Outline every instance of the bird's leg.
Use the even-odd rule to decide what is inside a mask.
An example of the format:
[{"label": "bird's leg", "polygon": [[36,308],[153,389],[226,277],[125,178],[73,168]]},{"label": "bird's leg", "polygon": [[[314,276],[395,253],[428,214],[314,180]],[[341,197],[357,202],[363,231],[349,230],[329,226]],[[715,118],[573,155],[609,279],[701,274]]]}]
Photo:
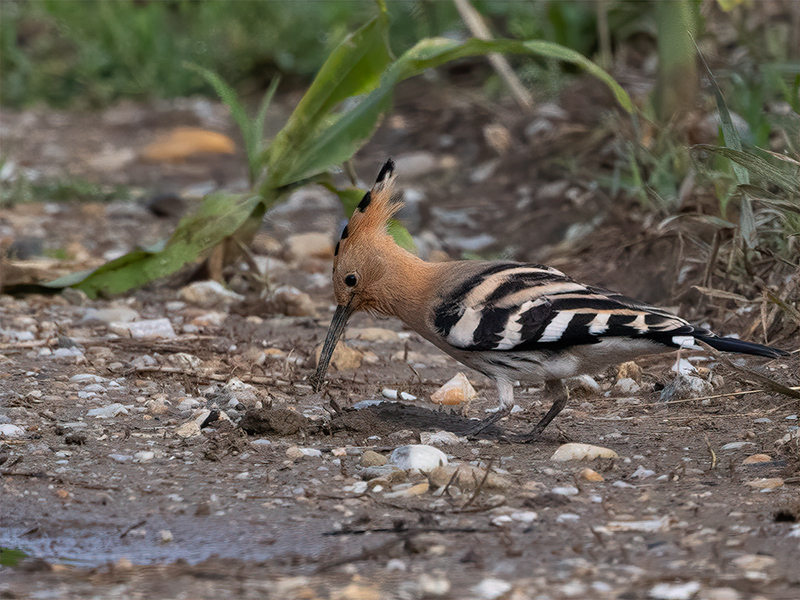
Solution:
[{"label": "bird's leg", "polygon": [[496,411],[484,419],[472,426],[462,433],[462,435],[470,437],[478,434],[508,415],[513,407],[514,403],[514,392],[512,382],[498,379],[496,382],[498,393],[499,403]]},{"label": "bird's leg", "polygon": [[545,382],[545,392],[547,396],[555,396],[555,400],[546,414],[536,425],[530,433],[526,434],[512,434],[507,436],[511,441],[524,442],[529,442],[538,440],[544,430],[549,424],[564,408],[569,398],[569,391],[565,382],[561,380],[550,380]]}]

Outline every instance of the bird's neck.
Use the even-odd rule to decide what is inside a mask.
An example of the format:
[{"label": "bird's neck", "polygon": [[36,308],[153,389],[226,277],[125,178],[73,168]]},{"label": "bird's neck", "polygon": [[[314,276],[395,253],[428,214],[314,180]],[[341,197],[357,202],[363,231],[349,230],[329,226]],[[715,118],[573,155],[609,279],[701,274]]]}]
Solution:
[{"label": "bird's neck", "polygon": [[415,330],[424,327],[425,316],[429,309],[431,299],[435,293],[444,263],[429,263],[393,243],[386,251],[385,259],[391,267],[383,281],[381,312],[398,317]]}]

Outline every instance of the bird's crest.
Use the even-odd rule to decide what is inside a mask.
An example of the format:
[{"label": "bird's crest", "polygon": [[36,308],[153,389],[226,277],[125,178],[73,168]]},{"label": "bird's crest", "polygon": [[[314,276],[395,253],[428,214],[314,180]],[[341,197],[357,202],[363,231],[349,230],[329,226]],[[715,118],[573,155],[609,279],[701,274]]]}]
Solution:
[{"label": "bird's crest", "polygon": [[354,211],[343,231],[335,252],[337,258],[342,250],[342,246],[351,242],[355,239],[366,235],[385,234],[389,221],[402,206],[402,202],[392,200],[392,195],[396,177],[394,171],[395,166],[394,162],[390,157],[383,165],[371,190],[366,193]]}]

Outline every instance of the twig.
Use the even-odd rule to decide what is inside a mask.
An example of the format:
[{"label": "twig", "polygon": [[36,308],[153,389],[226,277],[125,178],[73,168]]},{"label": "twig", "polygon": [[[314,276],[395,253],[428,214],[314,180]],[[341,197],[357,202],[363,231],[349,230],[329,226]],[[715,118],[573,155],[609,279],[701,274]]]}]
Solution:
[{"label": "twig", "polygon": [[480,493],[487,479],[491,469],[493,463],[493,459],[491,459],[488,464],[485,470],[483,477],[480,482],[473,494],[461,508],[461,510],[466,509],[477,497]]},{"label": "twig", "polygon": [[[679,404],[706,400],[713,399],[753,394],[758,393],[763,393],[769,391],[764,389],[758,389],[754,390],[749,390],[711,395],[685,399],[665,401],[653,403],[641,404],[636,406],[641,408],[646,407],[654,407],[675,404]],[[794,386],[787,389],[800,391],[800,386]]]},{"label": "twig", "polygon": [[[504,81],[510,90],[516,101],[525,112],[530,112],[534,104],[532,97],[522,84],[503,55],[498,53],[489,53],[488,58],[492,66]],[[491,40],[492,36],[489,30],[478,11],[466,0],[452,0],[466,26],[475,37],[482,40]]]},{"label": "twig", "polygon": [[130,526],[121,533],[119,537],[121,539],[127,536],[130,532],[146,523],[146,519],[143,519]]},{"label": "twig", "polygon": [[[127,375],[134,373],[144,373],[149,372],[169,374],[177,374],[195,378],[216,381],[229,381],[231,376],[218,373],[201,373],[189,371],[177,367],[157,366],[145,366],[133,368],[125,374]],[[238,378],[245,382],[261,384],[269,384],[278,386],[297,387],[311,387],[304,384],[294,383],[272,377],[254,376],[247,376],[243,375]]]},{"label": "twig", "polygon": [[337,558],[324,562],[317,567],[313,572],[317,574],[338,566],[386,555],[398,544],[405,543],[404,539],[393,539],[385,543],[371,548],[364,548],[356,554]]},{"label": "twig", "polygon": [[717,457],[711,445],[707,435],[704,434],[705,442],[711,456],[712,461],[711,462],[711,468],[714,469],[717,463]]},{"label": "twig", "polygon": [[782,384],[764,375],[746,367],[736,365],[711,346],[701,341],[699,342],[720,361],[734,371],[734,375],[738,374],[742,376],[748,377],[763,384],[771,391],[785,395],[793,398],[800,399],[800,391]]},{"label": "twig", "polygon": [[368,533],[393,533],[407,535],[423,533],[493,533],[497,530],[489,529],[482,529],[474,527],[444,527],[422,528],[407,528],[386,527],[382,528],[351,529],[323,532],[322,535],[327,536],[360,535]]}]

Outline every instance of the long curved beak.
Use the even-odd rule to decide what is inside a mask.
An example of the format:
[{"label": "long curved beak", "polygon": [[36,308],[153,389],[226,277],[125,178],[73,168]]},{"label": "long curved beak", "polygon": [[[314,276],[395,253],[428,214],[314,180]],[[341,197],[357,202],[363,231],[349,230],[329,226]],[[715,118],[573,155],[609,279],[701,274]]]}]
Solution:
[{"label": "long curved beak", "polygon": [[335,312],[328,330],[327,334],[319,359],[316,371],[310,380],[314,392],[318,392],[321,388],[333,353],[336,345],[344,330],[347,322],[353,311],[349,303],[346,305],[338,305]]}]

